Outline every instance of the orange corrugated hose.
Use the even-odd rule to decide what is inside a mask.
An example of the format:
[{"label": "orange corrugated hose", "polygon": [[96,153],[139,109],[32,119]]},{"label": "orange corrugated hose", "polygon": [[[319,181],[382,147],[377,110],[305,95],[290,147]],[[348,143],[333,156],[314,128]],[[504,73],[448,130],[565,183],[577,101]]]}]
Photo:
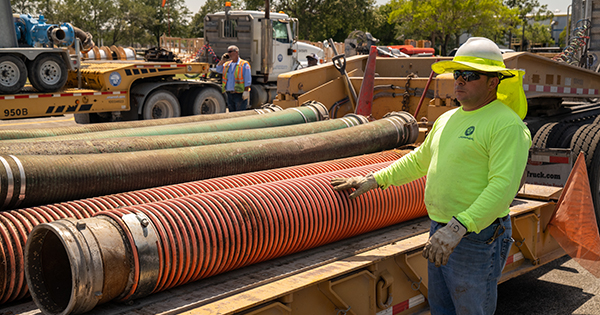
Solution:
[{"label": "orange corrugated hose", "polygon": [[[405,185],[373,190],[353,200],[348,200],[349,191],[335,192],[330,183],[331,178],[360,176],[378,170],[393,162],[384,162],[334,172],[205,193],[158,202],[143,204],[96,213],[94,217],[81,220],[62,220],[37,226],[31,234],[27,247],[27,277],[32,285],[31,293],[36,304],[43,310],[51,309],[65,314],[89,310],[112,299],[126,300],[140,297],[241,267],[326,244],[426,215],[424,200],[425,177]],[[80,290],[86,288],[97,287],[108,280],[117,281],[114,277],[121,272],[107,272],[93,259],[80,259],[78,253],[95,252],[105,266],[125,261],[132,264],[119,268],[124,270],[119,291],[111,292],[110,298],[102,294],[102,300],[95,299],[94,290]],[[54,269],[44,265],[45,257],[38,253],[47,253],[56,259]],[[54,295],[70,297],[68,302],[63,299],[55,300],[48,290],[60,290]],[[64,278],[80,274],[75,284]],[[111,239],[104,243],[99,241],[102,235]],[[107,225],[112,232],[108,233],[106,228],[95,228]],[[153,246],[157,252],[144,250]],[[54,252],[67,254],[55,257]],[[137,222],[132,225],[131,218]]]},{"label": "orange corrugated hose", "polygon": [[28,291],[24,276],[23,251],[28,235],[35,226],[41,223],[46,223],[63,218],[71,217],[80,219],[87,218],[98,212],[123,207],[159,201],[217,190],[245,186],[322,173],[398,159],[406,153],[405,151],[390,150],[382,152],[330,161],[302,165],[230,176],[141,190],[93,198],[10,211],[0,212],[0,258],[2,262],[0,270],[0,303],[5,303],[28,296]]},{"label": "orange corrugated hose", "polygon": [[[161,260],[160,273],[154,292],[160,291],[227,271],[318,246],[426,215],[424,200],[425,177],[406,185],[370,192],[350,202],[347,192],[333,192],[329,179],[340,176],[347,177],[362,175],[383,168],[392,162],[385,162],[336,172],[218,191],[98,213],[94,216],[106,215],[115,218],[128,214],[140,212],[148,216],[159,232],[159,251]],[[135,293],[133,288],[125,298]]]}]

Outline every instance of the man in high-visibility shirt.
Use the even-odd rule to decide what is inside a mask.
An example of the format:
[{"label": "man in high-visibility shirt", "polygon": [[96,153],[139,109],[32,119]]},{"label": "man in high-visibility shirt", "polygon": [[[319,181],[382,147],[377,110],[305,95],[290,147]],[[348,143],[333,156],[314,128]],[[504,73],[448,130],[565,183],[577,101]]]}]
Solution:
[{"label": "man in high-visibility shirt", "polygon": [[372,189],[404,184],[426,175],[425,202],[431,222],[430,237],[423,250],[423,256],[428,259],[428,299],[432,315],[445,314],[493,314],[496,307],[498,282],[513,242],[509,206],[516,194],[525,168],[531,143],[530,132],[523,122],[527,109],[526,99],[522,86],[523,70],[506,69],[500,49],[487,38],[470,38],[457,52],[452,61],[442,61],[431,65],[435,73],[453,73],[455,97],[462,106],[447,112],[438,118],[424,141],[418,148],[382,170],[362,177],[332,179],[334,190],[356,189],[350,196],[351,200]]},{"label": "man in high-visibility shirt", "polygon": [[221,59],[216,68],[216,72],[223,74],[222,81],[222,91],[226,96],[229,112],[245,110],[249,107],[250,87],[252,83],[251,70],[249,63],[239,57],[239,48],[234,45],[228,47],[228,51]]}]

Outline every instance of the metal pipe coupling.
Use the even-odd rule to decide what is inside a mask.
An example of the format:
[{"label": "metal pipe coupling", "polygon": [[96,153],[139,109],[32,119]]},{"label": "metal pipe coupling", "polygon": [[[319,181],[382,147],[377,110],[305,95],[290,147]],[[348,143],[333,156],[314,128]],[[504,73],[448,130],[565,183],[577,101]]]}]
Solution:
[{"label": "metal pipe coupling", "polygon": [[394,123],[398,127],[402,129],[399,133],[400,138],[399,143],[405,144],[409,144],[414,143],[417,139],[419,134],[419,130],[417,122],[415,118],[410,113],[403,111],[395,112],[390,112],[384,115],[383,119],[387,119]]},{"label": "metal pipe coupling", "polygon": [[159,258],[156,229],[144,214],[128,214],[120,217],[111,213],[102,214],[92,218],[84,219],[68,218],[38,225],[32,230],[25,248],[25,270],[27,283],[34,302],[45,314],[77,314],[86,312],[98,305],[115,299],[124,300],[132,299],[150,294],[155,288],[159,274]]}]

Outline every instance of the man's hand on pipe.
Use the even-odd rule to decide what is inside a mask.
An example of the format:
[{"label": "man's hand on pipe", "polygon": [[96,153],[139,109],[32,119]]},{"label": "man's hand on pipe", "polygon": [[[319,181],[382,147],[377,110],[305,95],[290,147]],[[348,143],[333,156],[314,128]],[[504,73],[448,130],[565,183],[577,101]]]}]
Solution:
[{"label": "man's hand on pipe", "polygon": [[442,265],[446,265],[450,255],[459,243],[463,236],[467,233],[467,229],[457,220],[453,217],[446,226],[442,227],[433,234],[425,245],[422,255],[437,267]]},{"label": "man's hand on pipe", "polygon": [[339,191],[346,190],[352,188],[356,190],[350,194],[349,198],[352,200],[368,191],[373,189],[378,188],[377,182],[372,173],[367,174],[369,175],[364,176],[360,176],[348,178],[334,178],[330,181],[335,191]]}]

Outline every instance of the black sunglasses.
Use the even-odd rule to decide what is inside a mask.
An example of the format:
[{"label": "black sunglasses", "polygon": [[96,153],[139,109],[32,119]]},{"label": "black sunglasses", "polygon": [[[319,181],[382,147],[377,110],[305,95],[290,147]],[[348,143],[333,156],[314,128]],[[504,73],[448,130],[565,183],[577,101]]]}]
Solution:
[{"label": "black sunglasses", "polygon": [[497,73],[485,73],[468,70],[454,70],[454,79],[456,80],[460,77],[462,77],[465,82],[475,81],[480,79],[482,75],[489,77],[499,77]]},{"label": "black sunglasses", "polygon": [[235,50],[228,50],[228,54],[229,53],[237,52]]}]

